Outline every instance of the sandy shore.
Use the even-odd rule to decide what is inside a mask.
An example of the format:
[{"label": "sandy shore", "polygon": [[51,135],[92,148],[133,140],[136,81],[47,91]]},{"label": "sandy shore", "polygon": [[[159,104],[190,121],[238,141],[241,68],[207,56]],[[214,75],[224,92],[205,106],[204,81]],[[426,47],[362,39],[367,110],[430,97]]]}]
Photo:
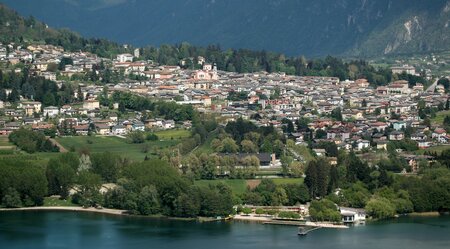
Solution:
[{"label": "sandy shore", "polygon": [[438,212],[415,212],[407,214],[409,216],[418,216],[431,217],[440,216],[440,213]]},{"label": "sandy shore", "polygon": [[4,212],[11,211],[64,211],[81,212],[85,212],[98,213],[114,215],[127,215],[126,210],[108,209],[102,208],[104,209],[98,209],[91,207],[92,208],[74,207],[26,207],[24,208],[0,208],[0,211]]},{"label": "sandy shore", "polygon": [[237,215],[233,216],[233,219],[239,221],[247,221],[260,222],[264,222],[271,221],[272,219],[268,217],[259,216],[249,215]]}]

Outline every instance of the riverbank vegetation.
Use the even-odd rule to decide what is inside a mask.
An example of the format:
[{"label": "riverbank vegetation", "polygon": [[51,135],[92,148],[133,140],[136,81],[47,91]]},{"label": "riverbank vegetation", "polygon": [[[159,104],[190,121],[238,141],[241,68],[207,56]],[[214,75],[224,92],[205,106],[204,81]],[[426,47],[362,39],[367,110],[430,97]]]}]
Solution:
[{"label": "riverbank vegetation", "polygon": [[[17,155],[1,159],[0,168],[0,200],[3,207],[23,207],[44,205],[45,197],[58,194],[63,199],[71,197],[73,203],[83,206],[103,206],[109,208],[129,210],[132,214],[150,215],[159,214],[182,217],[211,216],[225,216],[233,213],[233,205],[246,204],[269,206],[294,205],[311,201],[310,212],[312,220],[321,221],[337,221],[336,214],[337,210],[335,205],[366,209],[369,215],[375,218],[387,218],[399,214],[414,212],[442,211],[449,210],[450,191],[448,187],[450,182],[450,171],[444,166],[424,170],[419,176],[406,176],[394,174],[382,168],[370,167],[353,154],[340,154],[336,172],[322,160],[312,161],[307,167],[305,183],[276,183],[269,179],[261,180],[259,184],[240,193],[233,190],[225,181],[214,184],[196,184],[194,179],[166,161],[155,159],[138,162],[131,161],[116,154],[106,152],[88,154],[68,153],[60,154],[58,158],[49,160],[48,165],[41,165]],[[106,194],[100,189],[109,188]]]}]

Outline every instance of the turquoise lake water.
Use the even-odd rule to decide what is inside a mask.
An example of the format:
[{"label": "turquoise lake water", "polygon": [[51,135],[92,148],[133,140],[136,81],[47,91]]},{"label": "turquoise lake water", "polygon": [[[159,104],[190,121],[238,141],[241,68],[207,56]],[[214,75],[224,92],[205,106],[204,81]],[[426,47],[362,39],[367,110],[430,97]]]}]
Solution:
[{"label": "turquoise lake water", "polygon": [[419,249],[450,248],[450,216],[432,217],[404,217],[389,221],[370,223],[363,226],[356,226],[349,229],[320,229],[312,232],[305,236],[297,236],[297,227],[264,225],[255,223],[233,222],[224,222],[204,223],[162,220],[136,217],[121,217],[99,214],[46,211],[17,211],[0,213],[0,248],[31,248],[35,249],[48,248],[79,248],[85,249],[120,248],[203,249],[245,248],[250,249],[273,248],[312,248],[316,249],[327,248],[339,249],[368,248],[378,248],[387,249],[392,248]]}]

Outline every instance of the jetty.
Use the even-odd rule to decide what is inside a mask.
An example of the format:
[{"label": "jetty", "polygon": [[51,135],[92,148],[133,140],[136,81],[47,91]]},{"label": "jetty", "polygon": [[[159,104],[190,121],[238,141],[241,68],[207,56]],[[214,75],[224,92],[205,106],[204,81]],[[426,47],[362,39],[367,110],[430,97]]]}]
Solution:
[{"label": "jetty", "polygon": [[306,236],[308,233],[318,229],[320,229],[323,227],[305,227],[300,226],[298,231],[298,235],[301,236]]}]

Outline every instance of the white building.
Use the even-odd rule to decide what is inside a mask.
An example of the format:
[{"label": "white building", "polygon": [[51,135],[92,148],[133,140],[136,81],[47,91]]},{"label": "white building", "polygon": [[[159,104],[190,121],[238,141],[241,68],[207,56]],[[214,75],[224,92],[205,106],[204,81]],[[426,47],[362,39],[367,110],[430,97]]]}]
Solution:
[{"label": "white building", "polygon": [[342,218],[342,221],[345,223],[360,223],[365,221],[366,219],[366,213],[364,209],[357,209],[353,208],[339,207]]},{"label": "white building", "polygon": [[112,133],[115,135],[123,135],[127,134],[127,130],[125,126],[123,125],[117,125],[112,128]]},{"label": "white building", "polygon": [[117,56],[116,60],[121,63],[128,62],[132,62],[134,58],[133,55],[129,54],[121,54],[117,55]]},{"label": "white building", "polygon": [[415,68],[411,66],[407,65],[402,65],[404,66],[392,67],[391,66],[392,73],[395,74],[403,74],[401,73],[406,72],[408,74],[415,75],[416,73]]},{"label": "white building", "polygon": [[59,108],[54,106],[47,106],[49,107],[45,107],[43,110],[44,117],[48,117],[47,116],[50,118],[53,118],[59,115]]}]

